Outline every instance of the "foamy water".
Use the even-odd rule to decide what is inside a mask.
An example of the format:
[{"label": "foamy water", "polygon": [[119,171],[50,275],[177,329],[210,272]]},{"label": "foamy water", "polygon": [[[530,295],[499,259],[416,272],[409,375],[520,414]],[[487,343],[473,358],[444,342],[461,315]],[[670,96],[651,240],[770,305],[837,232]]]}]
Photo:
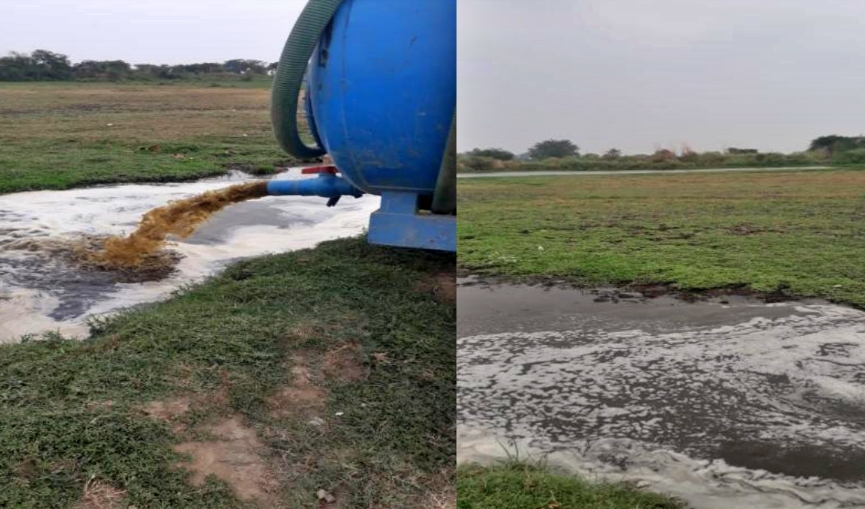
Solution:
[{"label": "foamy water", "polygon": [[707,460],[695,458],[687,454],[629,439],[600,439],[586,440],[567,449],[550,450],[538,444],[535,440],[507,438],[483,428],[474,428],[463,425],[458,428],[457,462],[470,462],[488,464],[515,457],[536,461],[544,461],[547,465],[565,470],[594,481],[628,482],[645,489],[678,497],[695,509],[859,509],[865,507],[865,488],[814,477],[797,477],[774,474],[764,470],[733,466],[720,459]]},{"label": "foamy water", "polygon": [[[85,337],[88,332],[87,317],[106,315],[126,307],[163,299],[185,284],[201,280],[219,270],[232,260],[311,247],[322,241],[361,234],[367,224],[371,213],[379,207],[379,197],[367,196],[357,199],[345,196],[336,207],[326,208],[325,199],[313,197],[269,197],[233,205],[215,215],[186,240],[170,242],[169,247],[183,255],[176,274],[162,281],[131,284],[114,283],[104,274],[76,271],[61,261],[48,258],[38,252],[12,250],[7,247],[12,241],[27,238],[39,239],[72,238],[81,235],[124,235],[133,231],[142,215],[155,207],[250,179],[245,175],[190,183],[155,185],[127,185],[59,191],[44,191],[0,195],[0,342],[13,342],[25,335],[57,332],[69,336]],[[273,177],[279,179],[305,178],[297,169]]]},{"label": "foamy water", "polygon": [[[542,458],[593,479],[627,480],[656,491],[677,495],[698,509],[828,508],[865,508],[865,312],[821,302],[723,305],[716,303],[683,304],[667,300],[602,304],[560,292],[545,297],[542,290],[513,289],[514,305],[505,298],[510,289],[501,287],[489,292],[470,288],[458,296],[477,302],[476,321],[460,315],[470,333],[458,339],[458,461],[490,462],[516,453]],[[561,307],[544,317],[534,304],[545,299]]]}]

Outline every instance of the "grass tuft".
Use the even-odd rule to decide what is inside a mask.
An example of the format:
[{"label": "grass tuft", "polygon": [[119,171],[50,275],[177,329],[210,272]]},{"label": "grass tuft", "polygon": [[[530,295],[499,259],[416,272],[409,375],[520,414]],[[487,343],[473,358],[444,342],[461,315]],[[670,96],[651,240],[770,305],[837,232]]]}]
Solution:
[{"label": "grass tuft", "polygon": [[511,460],[488,466],[472,464],[461,465],[457,470],[457,509],[685,509],[684,503],[664,495],[650,493],[624,483],[589,482],[583,479],[544,465],[521,460]]}]

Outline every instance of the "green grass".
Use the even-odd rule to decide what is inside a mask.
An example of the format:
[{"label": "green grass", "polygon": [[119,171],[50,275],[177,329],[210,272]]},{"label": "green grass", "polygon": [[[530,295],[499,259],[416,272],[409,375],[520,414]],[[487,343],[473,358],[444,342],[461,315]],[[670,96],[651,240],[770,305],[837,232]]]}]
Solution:
[{"label": "green grass", "polygon": [[256,174],[269,174],[299,162],[281,151],[271,131],[269,112],[269,90],[258,82],[201,84],[117,83],[50,83],[6,84],[0,87],[0,193],[47,189],[63,189],[99,184],[180,181],[225,174],[233,168]]},{"label": "green grass", "polygon": [[643,491],[622,483],[594,483],[551,469],[518,461],[514,461],[491,466],[467,465],[460,466],[457,471],[457,509],[678,509],[686,507],[681,503],[668,497]]},{"label": "green grass", "polygon": [[[55,338],[0,347],[0,507],[31,508],[74,507],[90,478],[124,491],[127,503],[140,508],[228,508],[252,506],[236,499],[226,484],[212,477],[204,487],[191,487],[184,470],[172,467],[180,457],[171,446],[200,436],[200,426],[226,415],[238,415],[255,431],[268,452],[262,459],[279,487],[276,495],[283,508],[319,507],[315,494],[320,487],[335,492],[342,507],[412,507],[448,481],[455,450],[455,303],[432,295],[437,275],[453,278],[454,257],[373,247],[360,238],[326,242],[317,248],[240,262],[205,283],[186,289],[171,299],[92,324],[94,336],[82,342]],[[292,383],[291,367],[297,365],[301,354],[312,371],[322,373],[318,384],[325,393],[321,427],[299,414],[274,416],[268,403],[275,391]],[[358,362],[369,374],[364,380],[334,377],[315,362],[346,343],[358,345]],[[190,411],[172,422],[155,421],[136,409],[146,402],[181,397],[193,400]]]},{"label": "green grass", "polygon": [[698,290],[739,285],[763,292],[778,290],[800,297],[821,297],[865,308],[865,193],[865,171],[834,170],[815,172],[760,173],[470,179],[460,181],[459,263],[463,270],[518,279],[557,278],[581,285],[641,283],[670,283],[681,289]]}]

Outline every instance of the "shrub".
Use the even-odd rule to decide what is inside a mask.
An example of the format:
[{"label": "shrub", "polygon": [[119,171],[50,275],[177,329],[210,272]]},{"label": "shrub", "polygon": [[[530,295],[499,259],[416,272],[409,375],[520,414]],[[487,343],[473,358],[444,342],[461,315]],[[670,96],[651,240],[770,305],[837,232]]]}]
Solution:
[{"label": "shrub", "polygon": [[468,171],[472,172],[483,171],[491,171],[497,169],[495,164],[496,160],[488,157],[476,156],[460,156],[457,162],[458,171]]},{"label": "shrub", "polygon": [[865,164],[865,149],[854,149],[846,151],[840,152],[833,155],[831,161],[835,164]]},{"label": "shrub", "polygon": [[529,149],[529,156],[534,160],[542,160],[550,158],[574,156],[578,155],[579,147],[569,140],[555,140],[551,139],[536,143],[533,147]]},{"label": "shrub", "polygon": [[476,148],[469,153],[469,155],[474,156],[485,157],[505,161],[513,160],[515,156],[512,152],[498,148],[494,148],[480,149]]},{"label": "shrub", "polygon": [[651,159],[653,163],[665,162],[675,160],[677,155],[672,151],[667,149],[659,149],[652,155]]},{"label": "shrub", "polygon": [[679,156],[678,159],[679,161],[691,163],[697,163],[699,160],[699,154],[696,152],[686,147]]},{"label": "shrub", "polygon": [[606,151],[602,157],[606,160],[615,160],[619,159],[622,155],[621,151],[620,150],[615,148],[610,148],[607,152]]},{"label": "shrub", "polygon": [[699,161],[702,165],[709,166],[722,166],[728,163],[728,159],[727,155],[720,152],[715,151],[713,152],[705,152],[699,155]]}]

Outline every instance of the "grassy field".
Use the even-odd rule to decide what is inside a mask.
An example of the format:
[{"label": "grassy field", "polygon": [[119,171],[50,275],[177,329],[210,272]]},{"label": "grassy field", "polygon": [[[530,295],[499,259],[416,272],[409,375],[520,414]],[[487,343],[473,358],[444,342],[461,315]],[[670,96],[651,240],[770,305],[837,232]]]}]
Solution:
[{"label": "grassy field", "polygon": [[[0,347],[0,508],[32,509],[329,508],[450,508],[454,507],[455,417],[455,256],[374,247],[357,238],[325,243],[314,249],[243,261],[199,285],[184,289],[168,301],[92,323],[93,337],[80,342],[52,336]],[[266,174],[293,162],[279,150],[270,130],[268,85],[254,82],[228,86],[136,84],[0,84],[0,193],[122,182],[177,181],[221,174],[233,168]]]},{"label": "grassy field", "polygon": [[[455,441],[454,257],[371,247],[361,238],[324,243],[319,248],[238,263],[217,277],[168,301],[94,325],[95,336],[82,342],[56,339],[0,347],[0,507],[41,509],[50,507],[101,508],[308,508],[329,507],[426,508],[452,507]],[[324,489],[337,500],[321,506],[316,492]]]},{"label": "grassy field", "polygon": [[457,509],[685,509],[685,505],[671,498],[643,491],[621,483],[590,483],[539,465],[513,461],[491,466],[463,465],[459,467],[457,487],[458,502]]},{"label": "grassy field", "polygon": [[656,175],[588,177],[549,177],[476,179],[460,180],[459,263],[462,269],[478,273],[528,279],[555,278],[582,285],[642,283],[665,283],[681,289],[692,290],[732,287],[804,297],[821,297],[865,308],[865,193],[865,171],[833,170],[813,172]]},{"label": "grassy field", "polygon": [[271,131],[269,113],[269,83],[256,81],[251,83],[177,84],[142,83],[138,84],[70,83],[0,84],[0,193],[42,189],[62,189],[103,183],[177,181],[224,174],[231,169],[242,169],[250,173],[267,174],[296,162],[278,148]]}]

